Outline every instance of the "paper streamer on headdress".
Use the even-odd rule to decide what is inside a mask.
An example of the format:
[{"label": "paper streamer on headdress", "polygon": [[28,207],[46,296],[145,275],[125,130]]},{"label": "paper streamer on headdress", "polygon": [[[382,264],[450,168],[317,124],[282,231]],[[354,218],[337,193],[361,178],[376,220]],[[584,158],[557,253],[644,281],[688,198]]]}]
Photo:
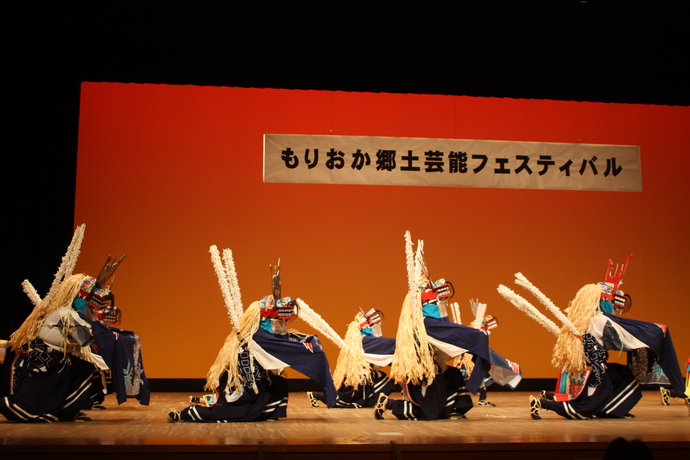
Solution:
[{"label": "paper streamer on headdress", "polygon": [[515,283],[531,292],[557,319],[575,335],[580,335],[580,334],[563,312],[546,296],[535,286],[521,273],[515,273]]},{"label": "paper streamer on headdress", "polygon": [[[467,375],[471,374],[474,364],[472,360],[473,356],[471,353],[463,353],[453,359],[453,366],[457,368],[460,363],[464,364]],[[449,305],[449,310],[451,311],[453,318],[453,322],[457,324],[462,324],[460,307],[457,302],[454,302]],[[471,305],[473,300],[470,300]]]},{"label": "paper streamer on headdress", "polygon": [[223,252],[223,260],[226,270],[230,290],[230,294],[235,310],[235,315],[240,316],[243,314],[244,309],[241,297],[241,294],[233,256],[231,249],[225,249]]},{"label": "paper streamer on headdress", "polygon": [[486,314],[487,304],[481,303],[477,300],[471,299],[470,304],[475,317],[470,326],[478,330],[482,327],[484,319]]},{"label": "paper streamer on headdress", "polygon": [[298,317],[302,319],[341,349],[346,347],[345,341],[336,333],[326,321],[307,304],[303,300],[298,298],[296,301],[299,307]]},{"label": "paper streamer on headdress", "polygon": [[209,250],[211,256],[211,260],[216,273],[221,291],[232,326],[236,331],[240,331],[240,318],[243,312],[243,308],[237,278],[234,261],[231,250],[225,248],[222,261],[217,246],[212,245]]},{"label": "paper streamer on headdress", "polygon": [[408,291],[411,292],[416,288],[415,277],[415,258],[412,240],[411,239],[411,235],[409,231],[406,231],[405,236],[405,241],[406,263],[408,282]]},{"label": "paper streamer on headdress", "polygon": [[41,301],[41,298],[31,283],[26,278],[21,284],[24,292],[28,297],[34,306],[38,305]]},{"label": "paper streamer on headdress", "polygon": [[51,288],[46,296],[46,300],[49,301],[55,293],[62,281],[71,276],[79,256],[85,230],[85,223],[76,228],[72,240],[57,272],[53,281]]},{"label": "paper streamer on headdress", "polygon": [[423,322],[422,305],[420,293],[423,291],[423,287],[431,280],[425,279],[426,269],[424,258],[423,259],[424,244],[424,240],[418,240],[415,254],[412,281],[411,299],[417,299],[413,305],[412,324],[415,329],[419,328],[421,323],[423,328]]},{"label": "paper streamer on headdress", "polygon": [[453,318],[453,322],[457,324],[462,324],[461,318],[461,314],[459,305],[457,302],[453,302],[450,306],[450,310],[452,314]]},{"label": "paper streamer on headdress", "polygon": [[415,255],[414,276],[413,280],[415,284],[414,289],[418,291],[421,289],[421,286],[426,285],[427,282],[430,283],[432,279],[424,279],[427,275],[426,265],[424,259],[424,240],[418,240],[417,245],[416,253]]},{"label": "paper streamer on headdress", "polygon": [[543,326],[550,332],[557,336],[558,336],[560,330],[558,326],[544,315],[530,303],[525,299],[504,285],[500,284],[497,289],[498,293],[520,310],[524,312],[528,316]]},{"label": "paper streamer on headdress", "polygon": [[[54,295],[61,282],[71,276],[79,256],[85,230],[85,224],[81,224],[76,228],[71,241],[56,273],[52,284],[46,296],[46,300],[48,303]],[[28,280],[24,280],[21,284],[24,292],[25,292],[34,306],[41,302],[42,299],[33,286]]]}]

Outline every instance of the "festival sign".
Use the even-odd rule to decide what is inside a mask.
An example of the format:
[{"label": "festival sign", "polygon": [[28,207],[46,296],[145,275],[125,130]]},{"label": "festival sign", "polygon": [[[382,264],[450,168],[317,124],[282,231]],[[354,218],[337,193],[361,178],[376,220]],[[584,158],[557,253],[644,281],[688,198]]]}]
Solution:
[{"label": "festival sign", "polygon": [[264,182],[429,186],[540,189],[626,191],[642,191],[640,152],[639,146],[450,139],[316,135],[264,134]]}]

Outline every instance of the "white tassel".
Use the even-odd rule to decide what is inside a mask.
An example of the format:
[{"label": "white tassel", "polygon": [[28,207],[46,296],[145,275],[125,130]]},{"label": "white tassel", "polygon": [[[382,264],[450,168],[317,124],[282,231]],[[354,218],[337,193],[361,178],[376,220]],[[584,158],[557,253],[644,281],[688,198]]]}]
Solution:
[{"label": "white tassel", "polygon": [[424,240],[418,240],[416,254],[416,263],[414,269],[414,287],[413,292],[419,291],[422,281],[424,262],[423,254],[424,254]]},{"label": "white tassel", "polygon": [[59,286],[63,280],[72,275],[73,270],[79,256],[85,230],[85,224],[82,224],[76,228],[69,246],[54,277],[53,282],[45,298],[49,302],[57,291]]},{"label": "white tassel", "polygon": [[521,273],[515,273],[515,283],[531,292],[561,323],[570,329],[570,330],[574,335],[578,336],[580,335],[572,323],[562,311],[546,296],[535,286]]},{"label": "white tassel", "polygon": [[470,304],[473,312],[475,312],[475,320],[471,323],[471,327],[476,329],[480,329],[483,323],[486,313],[487,308],[487,304],[481,303],[477,300],[470,299]]},{"label": "white tassel", "polygon": [[233,327],[236,331],[240,331],[240,315],[237,314],[237,310],[231,291],[226,269],[221,260],[217,246],[212,245],[209,250],[211,257],[212,263],[214,267],[225,303],[228,314]]},{"label": "white tassel", "polygon": [[421,287],[424,283],[422,279],[424,274],[424,261],[423,256],[424,244],[424,240],[418,240],[415,258],[416,263],[415,264],[413,274],[413,289],[410,293],[413,304],[412,305],[412,326],[416,329],[423,326],[423,319],[421,297],[419,294],[421,291]]},{"label": "white tassel", "polygon": [[68,248],[68,259],[65,268],[63,279],[65,279],[73,274],[73,271],[79,256],[84,235],[86,225],[82,224],[76,228],[71,244]]},{"label": "white tassel", "polygon": [[302,319],[341,349],[346,348],[346,343],[331,327],[323,318],[301,299],[297,299],[296,301],[299,307],[299,312],[298,317]]},{"label": "white tassel", "polygon": [[223,258],[226,275],[235,312],[235,315],[238,319],[242,315],[244,310],[241,295],[234,259],[230,249],[225,249],[223,252]]},{"label": "white tassel", "polygon": [[408,291],[411,292],[415,291],[416,286],[414,278],[415,276],[415,261],[414,254],[413,245],[410,232],[406,230],[405,237],[405,241],[406,263],[408,279]]},{"label": "white tassel", "polygon": [[461,314],[459,304],[456,302],[452,302],[454,303],[450,304],[450,309],[452,314],[453,320],[456,324],[462,324],[461,318]]},{"label": "white tassel", "polygon": [[37,305],[41,302],[41,298],[33,286],[28,280],[24,280],[21,284],[23,288],[23,290],[29,298],[33,305]]},{"label": "white tassel", "polygon": [[515,306],[555,335],[558,336],[560,331],[556,324],[545,316],[526,300],[510,289],[503,285],[499,285],[497,289],[498,293]]}]

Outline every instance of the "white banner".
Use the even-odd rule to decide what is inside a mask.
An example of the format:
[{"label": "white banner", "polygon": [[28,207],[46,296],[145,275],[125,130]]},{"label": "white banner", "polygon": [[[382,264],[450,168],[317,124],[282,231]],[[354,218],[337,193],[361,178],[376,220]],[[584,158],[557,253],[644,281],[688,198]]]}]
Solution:
[{"label": "white banner", "polygon": [[635,146],[445,139],[349,136],[264,134],[264,182],[439,186],[543,189],[630,191],[642,191],[640,149]]}]

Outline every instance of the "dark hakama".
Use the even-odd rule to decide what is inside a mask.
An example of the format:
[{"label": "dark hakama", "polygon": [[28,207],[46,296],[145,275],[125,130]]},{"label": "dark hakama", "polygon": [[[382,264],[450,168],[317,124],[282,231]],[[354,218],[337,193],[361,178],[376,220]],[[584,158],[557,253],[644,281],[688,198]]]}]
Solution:
[{"label": "dark hakama", "polygon": [[[619,327],[623,329],[632,336],[646,345],[651,356],[650,363],[655,360],[663,371],[675,391],[679,394],[684,394],[684,382],[671,336],[670,330],[664,325],[621,317],[608,314],[603,315],[611,322],[605,327],[602,339],[609,350],[622,350],[630,352],[636,352],[627,348]],[[613,322],[618,327],[614,327]]]},{"label": "dark hakama", "polygon": [[450,367],[440,374],[438,374],[430,386],[416,385],[408,385],[406,392],[409,397],[405,400],[389,400],[387,406],[399,420],[429,420],[446,419],[454,415],[463,415],[473,407],[473,402],[466,388],[464,379],[458,368]]},{"label": "dark hakama", "polygon": [[[380,394],[390,395],[394,391],[395,386],[386,373],[372,368],[371,372],[372,384],[361,385],[355,390],[350,386],[341,386],[336,392],[336,400],[335,408],[351,408],[374,407],[378,400]],[[313,394],[316,399],[322,402],[326,403],[326,395],[322,392],[314,392]]]},{"label": "dark hakama", "polygon": [[284,336],[272,334],[260,328],[254,335],[250,344],[252,354],[265,370],[276,370],[290,367],[310,378],[324,388],[328,407],[334,407],[336,403],[336,393],[327,357],[317,336],[313,335],[305,336],[298,336],[294,334],[289,334]]},{"label": "dark hakama", "polygon": [[[372,385],[361,385],[355,390],[350,386],[341,386],[336,392],[336,399],[335,408],[351,408],[374,407],[380,394],[390,395],[395,390],[396,386],[383,371],[371,368]],[[365,359],[373,366],[382,367],[390,365],[395,349],[395,338],[362,335],[362,343]],[[314,397],[322,402],[326,403],[326,395],[322,392],[314,392]]]},{"label": "dark hakama", "polygon": [[96,399],[103,391],[100,375],[93,364],[68,354],[50,348],[39,338],[33,341],[31,348],[25,352],[17,352],[11,366],[11,390],[9,395],[0,398],[0,413],[10,421],[21,422],[42,422],[73,421],[80,411],[90,409]]},{"label": "dark hakama", "polygon": [[489,375],[491,367],[491,356],[488,344],[488,338],[486,334],[477,329],[452,322],[446,317],[440,319],[425,317],[424,322],[431,344],[452,358],[459,356],[466,352],[471,353],[474,357],[474,368],[466,384],[467,390],[476,394],[484,381]]},{"label": "dark hakama", "polygon": [[143,365],[140,338],[133,332],[105,325],[99,322],[90,321],[96,342],[96,351],[103,359],[112,373],[112,383],[115,391],[118,404],[123,404],[128,398],[135,398],[143,405],[148,405],[150,400],[150,389]]},{"label": "dark hakama", "polygon": [[[219,392],[216,403],[209,407],[198,405],[190,406],[180,412],[180,420],[188,422],[205,422],[214,423],[245,422],[270,420],[276,420],[287,417],[288,388],[286,379],[279,376],[270,376],[257,382],[258,393],[251,388],[244,388],[243,394],[235,401],[227,402],[225,392]],[[221,379],[219,388],[224,388],[227,381],[227,372]]]},{"label": "dark hakama", "polygon": [[621,418],[629,414],[633,407],[638,403],[642,396],[640,388],[631,370],[626,366],[620,364],[612,363],[607,366],[601,382],[590,396],[586,387],[578,397],[570,401],[540,401],[544,409],[551,410],[568,419],[609,418]]}]

